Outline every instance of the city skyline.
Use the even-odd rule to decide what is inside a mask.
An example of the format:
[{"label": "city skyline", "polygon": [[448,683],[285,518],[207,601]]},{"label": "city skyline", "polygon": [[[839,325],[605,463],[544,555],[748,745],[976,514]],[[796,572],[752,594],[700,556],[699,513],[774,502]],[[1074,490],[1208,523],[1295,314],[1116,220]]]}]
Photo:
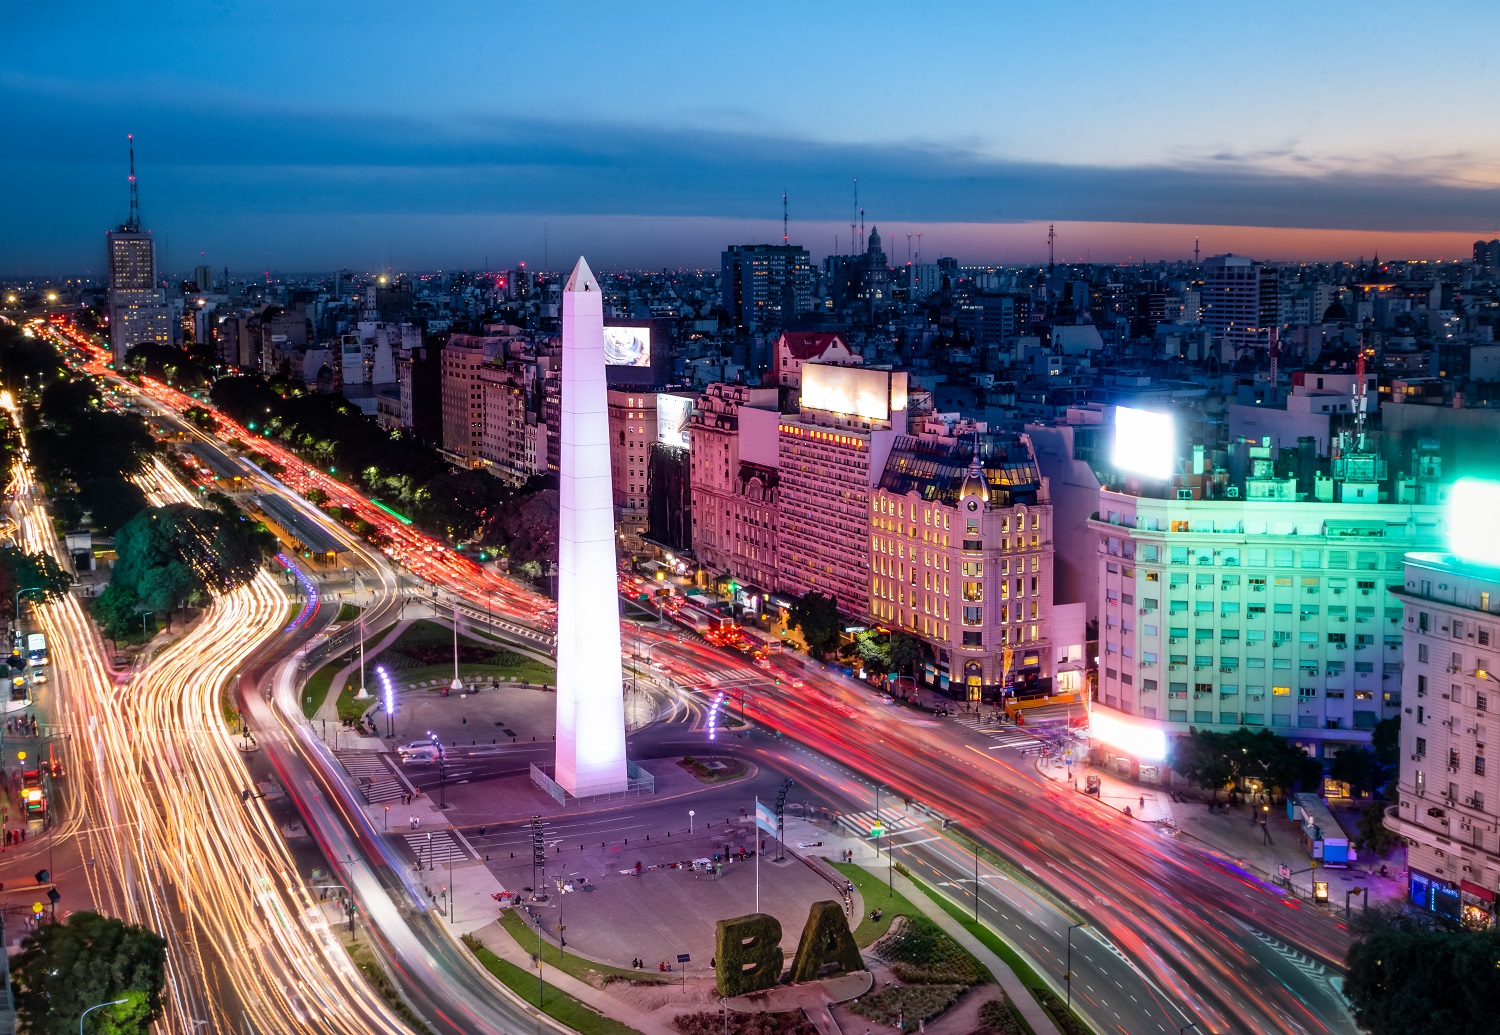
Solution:
[{"label": "city skyline", "polygon": [[[1500,219],[1500,151],[1473,137],[1470,117],[1430,101],[1441,96],[1483,96],[1485,9],[1465,15],[1475,30],[1458,38],[1439,27],[1395,30],[1373,16],[1356,39],[1333,41],[1315,16],[1288,10],[1284,22],[1168,12],[967,12],[964,26],[913,23],[885,9],[807,12],[737,28],[711,15],[644,18],[578,33],[560,66],[549,11],[511,12],[488,33],[452,29],[486,21],[482,8],[393,29],[380,17],[349,26],[312,11],[227,7],[180,33],[171,10],[109,12],[72,30],[70,71],[61,72],[45,48],[20,48],[0,84],[19,137],[36,143],[0,161],[0,186],[27,202],[0,229],[9,275],[95,269],[98,227],[118,223],[125,213],[124,134],[138,136],[144,222],[162,242],[163,268],[190,269],[198,261],[239,268],[472,268],[588,251],[604,266],[709,266],[724,239],[779,239],[781,192],[789,194],[794,237],[817,256],[848,245],[856,176],[866,223],[886,230],[893,260],[905,259],[900,237],[924,233],[924,256],[952,255],[966,262],[1035,262],[1045,256],[1045,223],[1064,226],[1059,258],[1187,258],[1197,235],[1206,251],[1254,251],[1265,258],[1460,257]],[[1394,64],[1425,69],[1424,89],[1378,90],[1376,70]],[[38,39],[56,27],[40,14],[17,13],[18,38]],[[1172,60],[1143,62],[1137,45]],[[127,50],[139,58],[128,69],[113,57]]]}]

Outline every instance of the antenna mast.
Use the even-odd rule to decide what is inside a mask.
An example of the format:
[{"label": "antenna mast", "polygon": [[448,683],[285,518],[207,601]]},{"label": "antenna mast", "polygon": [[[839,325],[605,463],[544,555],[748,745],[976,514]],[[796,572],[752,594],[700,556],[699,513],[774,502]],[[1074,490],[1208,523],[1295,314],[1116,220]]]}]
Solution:
[{"label": "antenna mast", "polygon": [[131,232],[140,232],[140,222],[137,181],[134,166],[133,134],[128,134],[129,154],[129,216],[127,222],[127,229]]},{"label": "antenna mast", "polygon": [[1355,410],[1356,447],[1362,454],[1366,449],[1365,429],[1367,400],[1366,389],[1366,351],[1364,334],[1361,330],[1358,353],[1355,364],[1355,382],[1354,386]]},{"label": "antenna mast", "polygon": [[783,245],[785,246],[789,243],[788,224],[788,218],[787,195],[784,190],[782,199],[783,201]]},{"label": "antenna mast", "polygon": [[1200,245],[1199,238],[1195,235],[1194,261],[1197,266],[1200,262]]},{"label": "antenna mast", "polygon": [[1048,240],[1049,254],[1049,274],[1052,273],[1055,266],[1055,224],[1049,224]]},{"label": "antenna mast", "polygon": [[1275,403],[1278,397],[1279,355],[1280,351],[1279,327],[1270,327],[1269,334],[1270,380],[1272,395],[1272,402]]}]

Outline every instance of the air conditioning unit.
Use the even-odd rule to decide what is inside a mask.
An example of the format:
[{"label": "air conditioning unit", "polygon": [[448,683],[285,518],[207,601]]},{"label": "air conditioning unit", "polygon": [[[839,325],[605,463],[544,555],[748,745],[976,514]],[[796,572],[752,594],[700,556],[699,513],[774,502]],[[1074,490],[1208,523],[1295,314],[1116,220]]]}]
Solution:
[{"label": "air conditioning unit", "polygon": [[1412,761],[1417,761],[1420,756],[1414,753],[1410,756]]},{"label": "air conditioning unit", "polygon": [[1239,499],[1240,491],[1237,486],[1228,486],[1225,491],[1225,497],[1228,499]]}]

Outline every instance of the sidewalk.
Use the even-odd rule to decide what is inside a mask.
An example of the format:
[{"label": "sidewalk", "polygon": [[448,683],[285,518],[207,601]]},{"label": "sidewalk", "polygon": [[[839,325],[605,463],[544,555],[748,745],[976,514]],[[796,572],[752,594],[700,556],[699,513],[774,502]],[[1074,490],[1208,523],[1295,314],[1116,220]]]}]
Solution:
[{"label": "sidewalk", "polygon": [[[359,670],[357,642],[354,648],[356,659],[335,673],[324,701],[312,720],[339,721],[337,703],[350,674]],[[412,622],[402,619],[389,628],[385,636],[377,640],[366,640],[365,653],[367,663],[398,638]],[[373,692],[369,702],[373,705],[376,701]],[[367,679],[373,674],[367,671]]]},{"label": "sidewalk", "polygon": [[[680,1035],[674,1029],[623,1000],[567,974],[549,965],[544,971],[543,977],[548,988],[559,990],[585,1003],[605,1016],[621,1022],[645,1035]],[[499,926],[498,921],[493,921],[470,933],[500,958],[534,974],[537,968],[532,954],[521,948],[511,936]]]},{"label": "sidewalk", "polygon": [[1300,842],[1300,827],[1288,818],[1284,806],[1270,808],[1264,830],[1250,805],[1233,806],[1222,812],[1210,812],[1206,802],[1173,802],[1166,788],[1131,783],[1101,766],[1075,764],[1069,767],[1059,757],[1037,759],[1036,770],[1053,782],[1073,787],[1082,795],[1089,775],[1100,779],[1099,806],[1122,812],[1128,805],[1135,820],[1157,825],[1163,833],[1189,839],[1205,851],[1281,890],[1277,876],[1283,864],[1294,873],[1290,892],[1303,899],[1311,899],[1313,878],[1330,882],[1330,908],[1342,908],[1343,893],[1354,887],[1369,887],[1371,902],[1401,901],[1405,898],[1404,864],[1390,865],[1387,878],[1377,874],[1383,859],[1362,859],[1347,867],[1317,867],[1316,874],[1311,873],[1314,861]]}]

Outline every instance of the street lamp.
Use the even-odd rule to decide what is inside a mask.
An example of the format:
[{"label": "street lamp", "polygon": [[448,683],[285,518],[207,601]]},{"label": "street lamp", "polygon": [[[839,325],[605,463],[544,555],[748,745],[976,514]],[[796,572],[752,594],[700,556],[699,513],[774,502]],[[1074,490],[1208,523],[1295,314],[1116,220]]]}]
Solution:
[{"label": "street lamp", "polygon": [[80,1035],[83,1035],[84,1029],[84,1019],[91,1012],[107,1007],[118,1005],[122,1005],[128,1002],[128,998],[120,998],[120,999],[91,1006],[86,1009],[80,1014],[79,1027]]},{"label": "street lamp", "polygon": [[365,646],[365,622],[362,614],[359,620],[359,632],[360,636],[359,659],[360,671],[359,688],[356,695],[356,699],[367,699],[369,695],[366,685]]},{"label": "street lamp", "polygon": [[438,737],[429,730],[428,735],[437,749],[438,755],[437,759],[440,773],[440,810],[446,810],[446,752]]},{"label": "street lamp", "polygon": [[1070,924],[1067,933],[1067,972],[1066,976],[1067,990],[1067,1007],[1071,1012],[1071,980],[1072,976],[1071,965],[1071,934],[1074,929],[1085,925],[1081,922]]},{"label": "street lamp", "polygon": [[689,835],[691,836],[693,832],[693,821],[695,814],[695,810],[690,809],[688,813],[689,817]]},{"label": "street lamp", "polygon": [[459,611],[457,602],[455,600],[453,611],[454,674],[450,687],[451,692],[462,692],[463,684],[459,676],[459,658],[458,641]]}]

